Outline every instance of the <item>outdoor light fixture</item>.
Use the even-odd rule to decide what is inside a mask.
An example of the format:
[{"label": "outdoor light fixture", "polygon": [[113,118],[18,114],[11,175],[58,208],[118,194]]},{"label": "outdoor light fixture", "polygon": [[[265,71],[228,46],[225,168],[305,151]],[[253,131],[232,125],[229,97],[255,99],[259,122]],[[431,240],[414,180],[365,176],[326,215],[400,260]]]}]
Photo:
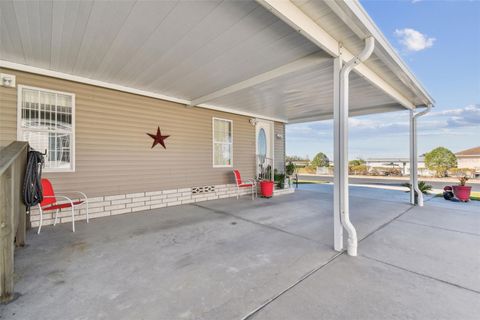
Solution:
[{"label": "outdoor light fixture", "polygon": [[0,73],[0,80],[1,86],[8,87],[15,87],[15,76],[13,75],[8,74]]}]

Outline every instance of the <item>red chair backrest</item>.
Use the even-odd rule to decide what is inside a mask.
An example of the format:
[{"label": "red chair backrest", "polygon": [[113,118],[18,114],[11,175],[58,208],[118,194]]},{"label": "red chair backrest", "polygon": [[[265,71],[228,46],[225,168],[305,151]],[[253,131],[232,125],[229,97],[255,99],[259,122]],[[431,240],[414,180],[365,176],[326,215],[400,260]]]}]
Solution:
[{"label": "red chair backrest", "polygon": [[238,185],[242,184],[242,181],[240,173],[238,170],[234,169],[233,171],[235,176],[236,184]]},{"label": "red chair backrest", "polygon": [[[56,198],[54,197],[55,195],[52,184],[51,183],[48,179],[43,179],[41,180],[43,192],[43,196],[49,196],[48,198],[44,198],[40,205],[42,207],[56,203]],[[54,196],[51,198],[49,197]]]}]

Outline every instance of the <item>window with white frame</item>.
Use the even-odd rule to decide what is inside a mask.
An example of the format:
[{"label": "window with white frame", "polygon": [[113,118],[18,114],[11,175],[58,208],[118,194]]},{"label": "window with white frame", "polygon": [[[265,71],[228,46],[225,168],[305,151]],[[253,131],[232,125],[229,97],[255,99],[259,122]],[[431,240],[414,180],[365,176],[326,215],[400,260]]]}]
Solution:
[{"label": "window with white frame", "polygon": [[232,121],[218,118],[213,118],[213,167],[231,167],[233,162],[233,134]]},{"label": "window with white frame", "polygon": [[45,158],[45,171],[74,171],[74,118],[75,98],[74,94],[67,93],[43,89],[25,86],[18,86],[18,140],[28,141],[31,147],[36,150],[42,152],[47,150],[47,154]]}]

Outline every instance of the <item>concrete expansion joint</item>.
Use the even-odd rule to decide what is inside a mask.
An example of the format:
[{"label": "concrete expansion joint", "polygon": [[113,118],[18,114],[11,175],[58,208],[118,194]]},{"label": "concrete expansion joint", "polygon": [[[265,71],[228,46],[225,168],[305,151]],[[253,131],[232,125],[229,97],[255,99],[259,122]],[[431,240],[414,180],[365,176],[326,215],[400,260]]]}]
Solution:
[{"label": "concrete expansion joint", "polygon": [[304,275],[298,280],[288,287],[282,291],[275,295],[264,303],[240,319],[245,320],[253,319],[258,312],[260,311],[283,295],[291,290],[317,272],[335,260],[342,255],[346,253],[346,251],[341,251],[333,256],[327,261]]},{"label": "concrete expansion joint", "polygon": [[212,212],[218,214],[220,214],[232,217],[249,223],[254,224],[261,227],[287,234],[291,236],[319,244],[325,244],[320,242],[313,239],[296,234],[273,226],[260,223],[256,221],[252,220],[233,214],[226,211],[213,209],[205,206],[203,206],[197,203],[192,203],[192,206],[195,206]]},{"label": "concrete expansion joint", "polygon": [[383,229],[390,224],[400,218],[408,212],[415,208],[415,206],[411,206],[411,207],[402,212],[390,220],[385,223],[381,225],[377,228],[360,239],[359,240],[358,242],[361,242],[377,232]]},{"label": "concrete expansion joint", "polygon": [[474,289],[468,288],[458,284],[447,281],[431,276],[402,267],[391,263],[361,254],[360,257],[373,261],[389,266],[394,268],[414,274],[425,278],[443,283],[452,286],[465,290],[478,294],[480,294],[480,291]]},{"label": "concrete expansion joint", "polygon": [[398,222],[410,224],[426,227],[433,229],[441,230],[445,231],[452,232],[469,235],[477,237],[480,237],[480,234],[473,233],[469,232],[462,231],[436,226],[415,222],[404,220],[399,219],[399,220],[396,221]]}]

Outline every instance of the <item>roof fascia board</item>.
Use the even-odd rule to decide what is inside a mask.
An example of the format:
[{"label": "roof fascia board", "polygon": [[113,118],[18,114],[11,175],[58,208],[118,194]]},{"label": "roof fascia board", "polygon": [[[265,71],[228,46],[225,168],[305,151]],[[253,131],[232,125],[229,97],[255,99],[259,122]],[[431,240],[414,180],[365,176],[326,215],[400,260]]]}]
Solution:
[{"label": "roof fascia board", "polygon": [[[341,56],[344,61],[350,61],[354,56],[350,51],[345,48],[340,49],[340,43],[316,23],[293,3],[288,0],[283,1],[269,0],[255,0],[260,4],[269,10],[275,15],[307,38],[329,54],[335,57]],[[415,105],[373,71],[364,64],[360,64],[354,71],[368,80],[370,83],[379,88],[407,109],[414,109]]]},{"label": "roof fascia board", "polygon": [[244,89],[249,88],[279,77],[308,68],[312,68],[318,65],[332,60],[332,58],[324,55],[325,54],[314,53],[281,66],[243,81],[236,83],[232,85],[195,99],[191,101],[191,106],[199,105],[209,101],[211,101],[229,94],[237,92]]},{"label": "roof fascia board", "polygon": [[[138,95],[172,102],[184,105],[190,105],[191,101],[190,100],[178,98],[153,92],[138,89],[88,78],[36,67],[15,63],[4,60],[0,60],[0,68],[10,69],[20,71],[66,80],[105,88]],[[280,118],[266,116],[253,113],[239,111],[234,109],[219,107],[207,104],[202,104],[197,106],[197,107],[230,113],[280,122],[287,124],[288,120]]]}]

